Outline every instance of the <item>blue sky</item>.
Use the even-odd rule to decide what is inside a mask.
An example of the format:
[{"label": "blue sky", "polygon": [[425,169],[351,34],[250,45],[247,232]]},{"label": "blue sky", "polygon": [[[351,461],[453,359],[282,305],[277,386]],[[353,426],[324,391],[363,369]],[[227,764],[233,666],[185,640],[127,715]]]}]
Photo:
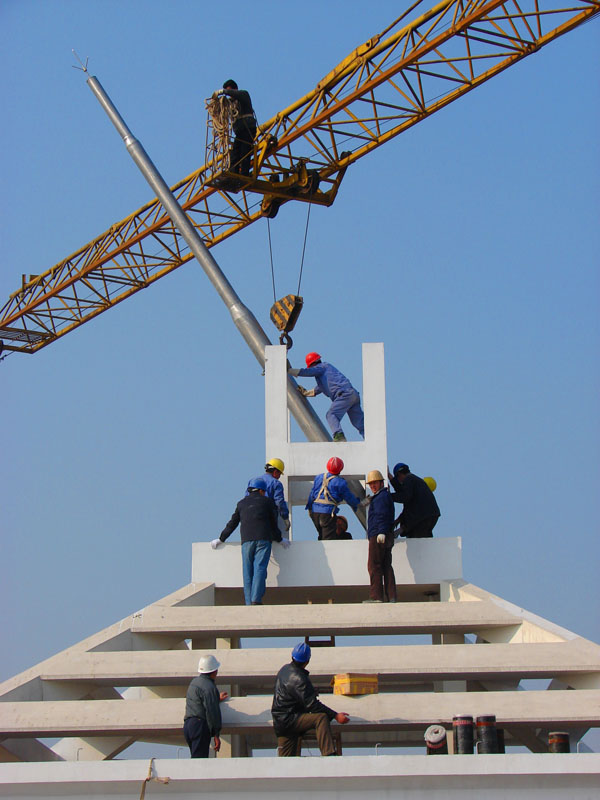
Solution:
[{"label": "blue sky", "polygon": [[[436,476],[442,517],[435,534],[462,537],[466,579],[586,637],[598,641],[598,346],[599,160],[598,21],[565,36],[370,155],[349,170],[333,208],[312,210],[302,286],[305,306],[295,333],[291,362],[299,366],[305,352],[317,349],[360,386],[362,341],[385,342],[390,460],[407,462],[417,474]],[[4,551],[0,565],[4,607],[2,678],[11,676],[189,582],[192,541],[207,541],[219,534],[250,477],[264,464],[263,381],[258,367],[200,268],[191,263],[34,356],[14,355],[0,363],[2,452],[0,483]],[[344,56],[399,15],[398,4],[329,2],[229,4],[5,0],[0,7],[1,104],[4,110],[0,154],[3,175],[0,298],[3,304],[25,274],[42,272],[151,198],[151,193],[79,72],[73,69],[72,47],[85,58],[170,185],[204,163],[205,98],[229,76],[250,90],[260,121],[309,91]],[[260,222],[213,250],[214,257],[273,339],[276,334],[267,317],[272,298],[266,223]],[[272,227],[278,297],[296,290],[306,215],[305,206],[282,208]],[[298,525],[302,539],[315,532]]]}]

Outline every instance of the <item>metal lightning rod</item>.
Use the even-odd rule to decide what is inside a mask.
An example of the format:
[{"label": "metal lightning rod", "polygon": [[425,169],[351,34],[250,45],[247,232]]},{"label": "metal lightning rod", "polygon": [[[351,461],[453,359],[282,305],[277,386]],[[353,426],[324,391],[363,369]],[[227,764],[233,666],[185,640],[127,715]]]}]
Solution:
[{"label": "metal lightning rod", "polygon": [[[153,190],[173,223],[177,227],[190,249],[228,309],[236,326],[261,366],[265,365],[264,348],[272,343],[253,314],[241,300],[182,209],[154,164],[139,141],[134,136],[96,77],[89,75],[86,82],[121,136],[130,155]],[[309,441],[331,441],[331,436],[309,403],[298,391],[298,385],[292,376],[287,375],[287,393],[288,407],[299,426]],[[349,480],[348,483],[355,496],[364,497],[364,489],[358,480]],[[366,513],[360,506],[356,513],[362,525],[366,528]],[[87,61],[80,69],[88,74]]]}]

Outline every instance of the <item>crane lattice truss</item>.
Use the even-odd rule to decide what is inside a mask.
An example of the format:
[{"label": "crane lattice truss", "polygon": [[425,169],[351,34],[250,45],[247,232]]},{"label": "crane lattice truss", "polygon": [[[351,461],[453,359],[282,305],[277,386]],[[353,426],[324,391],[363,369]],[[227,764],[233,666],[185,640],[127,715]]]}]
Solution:
[{"label": "crane lattice truss", "polygon": [[[253,173],[250,178],[224,179],[218,157],[172,187],[174,194],[209,248],[264,216],[273,217],[281,203],[293,200],[331,205],[347,166],[551,41],[600,12],[600,0],[574,0],[566,7],[556,0],[484,1],[446,0],[407,24],[406,17],[424,5],[418,0],[386,30],[360,46],[318,83],[314,90],[260,126],[255,146]],[[0,311],[0,335],[6,348],[31,354],[162,277],[193,258],[182,238],[156,198],[44,273],[22,277],[22,284]]]}]

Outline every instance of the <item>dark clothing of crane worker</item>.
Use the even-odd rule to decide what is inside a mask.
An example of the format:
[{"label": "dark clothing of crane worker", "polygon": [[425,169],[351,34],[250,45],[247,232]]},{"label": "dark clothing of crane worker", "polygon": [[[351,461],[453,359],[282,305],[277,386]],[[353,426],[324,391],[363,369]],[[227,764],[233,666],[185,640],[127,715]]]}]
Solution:
[{"label": "dark clothing of crane worker", "polygon": [[370,602],[396,602],[396,584],[394,571],[392,565],[392,549],[394,545],[394,502],[388,488],[384,487],[384,481],[383,476],[379,470],[373,470],[368,473],[366,481],[373,495],[370,499],[367,524],[368,550],[368,562],[367,566],[370,579]]},{"label": "dark clothing of crane worker", "polygon": [[313,352],[306,355],[306,368],[288,370],[291,375],[301,377],[312,377],[316,379],[317,386],[310,391],[301,386],[297,388],[304,397],[313,397],[322,393],[333,401],[327,413],[326,418],[332,432],[334,441],[347,441],[341,428],[340,421],[347,412],[352,424],[364,439],[364,415],[361,407],[360,396],[346,377],[332,365],[323,361],[318,353]]},{"label": "dark clothing of crane worker", "polygon": [[335,517],[336,523],[336,540],[353,540],[352,534],[348,530],[348,521],[346,517],[342,515],[338,515]]},{"label": "dark clothing of crane worker", "polygon": [[199,675],[192,680],[187,690],[184,723],[184,736],[190,749],[191,758],[208,758],[211,737],[214,737],[214,749],[217,753],[220,748],[220,733],[222,725],[221,713],[219,704],[228,697],[227,692],[219,692],[215,684],[215,680],[220,664],[213,655],[205,655],[200,658],[198,666]]},{"label": "dark clothing of crane worker", "polygon": [[282,535],[277,523],[278,513],[274,500],[265,496],[266,486],[265,480],[261,477],[252,479],[248,485],[249,494],[239,501],[231,518],[217,539],[212,540],[211,546],[215,549],[228,538],[241,522],[242,562],[245,605],[261,605],[266,588],[267,570],[273,541],[282,542]]},{"label": "dark clothing of crane worker", "polygon": [[337,457],[331,457],[327,463],[327,472],[316,476],[305,507],[309,514],[318,532],[318,539],[337,539],[336,513],[339,505],[344,499],[355,512],[360,504],[359,499],[350,491],[345,480],[340,474],[344,466],[343,460]]},{"label": "dark clothing of crane worker", "polygon": [[239,173],[246,176],[250,175],[250,168],[252,151],[257,128],[257,123],[250,96],[246,90],[239,90],[236,82],[230,79],[223,84],[223,93],[238,102],[239,112],[233,123],[233,132],[235,137],[230,154],[230,171]]},{"label": "dark clothing of crane worker", "polygon": [[423,479],[411,473],[409,467],[401,462],[394,466],[393,475],[389,475],[390,481],[395,490],[394,501],[403,504],[403,510],[396,521],[400,526],[399,536],[409,538],[426,538],[434,536],[432,532],[439,518],[441,513],[432,491]]},{"label": "dark clothing of crane worker", "polygon": [[311,649],[306,643],[299,643],[292,651],[292,661],[281,668],[277,675],[271,711],[275,733],[278,741],[278,753],[279,757],[301,756],[302,735],[314,729],[320,751],[322,756],[332,756],[337,755],[331,732],[330,722],[335,719],[339,724],[346,724],[349,720],[348,714],[334,711],[319,701],[317,693],[310,679],[306,668],[311,656]]}]

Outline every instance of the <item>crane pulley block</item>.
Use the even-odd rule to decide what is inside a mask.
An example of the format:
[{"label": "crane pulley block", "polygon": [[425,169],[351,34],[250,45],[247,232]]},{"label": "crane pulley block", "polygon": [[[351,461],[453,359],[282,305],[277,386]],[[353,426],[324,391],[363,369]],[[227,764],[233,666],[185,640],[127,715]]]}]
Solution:
[{"label": "crane pulley block", "polygon": [[303,298],[297,295],[289,294],[274,303],[270,311],[270,318],[278,330],[282,332],[280,339],[281,344],[285,343],[289,350],[292,345],[292,340],[288,335],[293,329],[303,306]]}]

